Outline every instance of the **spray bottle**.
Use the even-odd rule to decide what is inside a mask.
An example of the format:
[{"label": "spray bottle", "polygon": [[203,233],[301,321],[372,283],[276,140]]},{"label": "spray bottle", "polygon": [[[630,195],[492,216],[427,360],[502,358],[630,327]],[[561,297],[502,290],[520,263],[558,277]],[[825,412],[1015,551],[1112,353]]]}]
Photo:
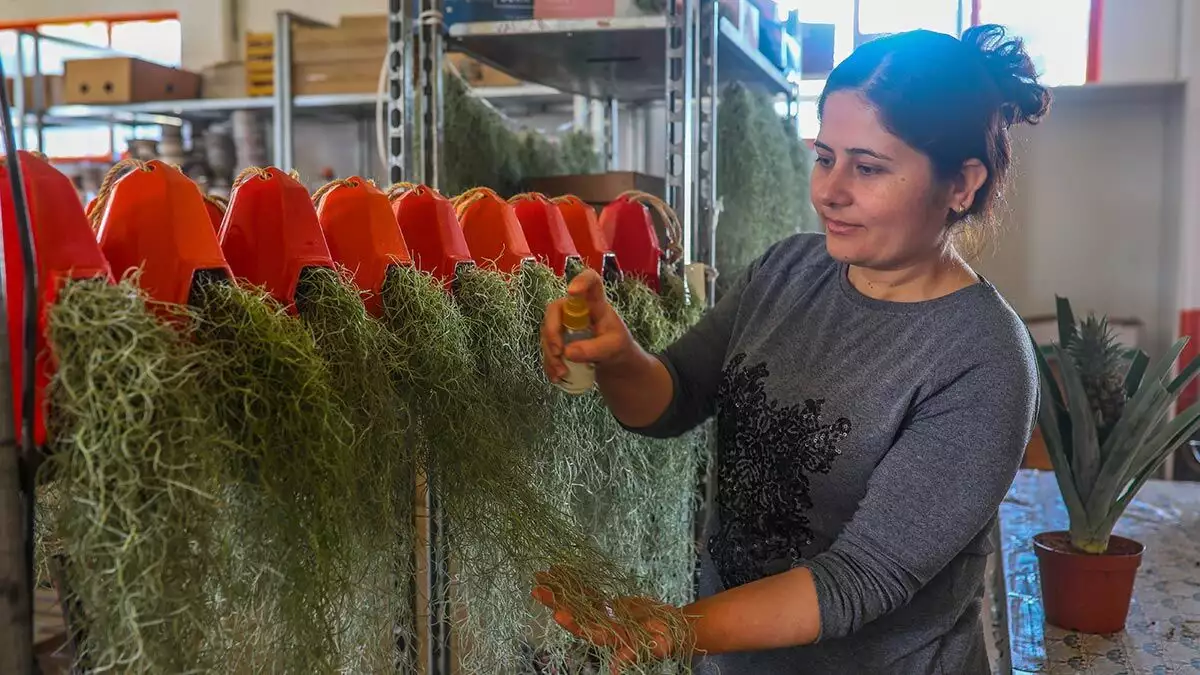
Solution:
[{"label": "spray bottle", "polygon": [[[569,295],[562,309],[562,322],[564,330],[563,339],[564,346],[577,341],[591,339],[594,335],[591,329],[590,311],[585,299]],[[568,393],[576,395],[583,394],[591,390],[595,382],[594,365],[577,363],[564,359],[568,373],[557,385]]]}]

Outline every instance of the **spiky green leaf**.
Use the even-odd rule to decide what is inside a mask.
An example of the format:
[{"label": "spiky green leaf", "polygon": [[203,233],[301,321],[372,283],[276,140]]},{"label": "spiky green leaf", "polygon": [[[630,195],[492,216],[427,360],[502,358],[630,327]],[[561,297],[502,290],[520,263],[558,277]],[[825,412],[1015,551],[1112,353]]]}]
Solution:
[{"label": "spiky green leaf", "polygon": [[1114,500],[1122,484],[1126,481],[1134,460],[1134,449],[1152,433],[1153,425],[1162,418],[1167,403],[1172,396],[1157,379],[1147,379],[1133,399],[1129,402],[1123,415],[1106,441],[1102,453],[1106,458],[1087,504],[1088,511],[1095,514],[1104,513]]},{"label": "spiky green leaf", "polygon": [[[1182,390],[1188,383],[1200,373],[1200,356],[1187,364],[1171,382],[1168,386],[1168,390],[1174,392]],[[1187,335],[1177,340],[1181,352],[1190,339]]]},{"label": "spiky green leaf", "polygon": [[1056,311],[1058,323],[1059,335],[1059,345],[1065,348],[1071,344],[1077,334],[1076,322],[1070,302],[1067,298],[1056,296]]},{"label": "spiky green leaf", "polygon": [[1170,375],[1174,363],[1186,343],[1186,338],[1175,342],[1162,359],[1150,367],[1139,390],[1126,406],[1126,410],[1106,442],[1103,454],[1107,458],[1088,503],[1088,510],[1093,513],[1104,513],[1115,500],[1120,490],[1128,481],[1136,461],[1139,447],[1143,445],[1156,427],[1169,414],[1169,407],[1179,394],[1179,390],[1172,392],[1166,387],[1166,380]]},{"label": "spiky green leaf", "polygon": [[1125,377],[1125,384],[1126,394],[1128,398],[1132,399],[1140,386],[1147,367],[1149,364],[1149,359],[1146,353],[1142,350],[1138,349],[1130,350],[1131,354],[1131,361]]},{"label": "spiky green leaf", "polygon": [[1077,491],[1072,477],[1071,460],[1069,453],[1070,433],[1070,421],[1057,384],[1044,354],[1038,349],[1034,350],[1039,373],[1040,395],[1039,399],[1040,409],[1038,422],[1054,470],[1054,474],[1068,511],[1071,522],[1083,526],[1088,525],[1088,514]]},{"label": "spiky green leaf", "polygon": [[1200,432],[1200,402],[1176,417],[1167,428],[1146,445],[1147,450],[1142,456],[1142,463],[1122,488],[1120,495],[1111,505],[1108,511],[1097,523],[1097,527],[1110,531],[1147,481],[1153,477],[1163,462],[1171,456],[1177,448],[1198,432]]},{"label": "spiky green leaf", "polygon": [[1066,391],[1066,400],[1072,423],[1072,432],[1071,443],[1072,455],[1071,468],[1076,488],[1082,500],[1087,501],[1095,484],[1101,466],[1100,449],[1096,425],[1082,380],[1073,361],[1063,348],[1059,347],[1057,351],[1060,372]]}]

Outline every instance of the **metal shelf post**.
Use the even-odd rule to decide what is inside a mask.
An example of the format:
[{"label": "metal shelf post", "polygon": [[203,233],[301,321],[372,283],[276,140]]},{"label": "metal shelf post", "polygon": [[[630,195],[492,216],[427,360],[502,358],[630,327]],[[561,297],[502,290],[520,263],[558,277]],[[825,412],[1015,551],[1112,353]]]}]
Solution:
[{"label": "metal shelf post", "polygon": [[411,17],[406,13],[404,0],[388,0],[388,26],[389,42],[387,86],[388,105],[386,158],[390,183],[405,181],[412,175],[410,137],[412,106],[412,92],[413,56],[411,34]]},{"label": "metal shelf post", "polygon": [[281,11],[276,14],[276,28],[274,46],[273,117],[273,165],[284,171],[289,171],[293,168],[294,156],[294,99],[292,91],[292,74],[291,70],[292,52],[292,33],[293,19],[292,14],[286,11]]},{"label": "metal shelf post", "polygon": [[666,201],[680,218],[682,227],[683,263],[693,260],[694,230],[693,206],[695,199],[695,126],[694,122],[695,100],[695,29],[697,0],[685,0],[681,3],[667,2],[666,75],[667,152],[665,165]]},{"label": "metal shelf post", "polygon": [[705,278],[705,300],[711,307],[715,300],[716,244],[716,230],[719,213],[717,185],[717,122],[719,93],[718,86],[718,23],[719,13],[717,0],[700,0],[699,43],[696,53],[697,59],[699,119],[696,157],[699,192],[695,201],[697,238],[697,260],[707,266]]},{"label": "metal shelf post", "polygon": [[420,106],[422,117],[422,147],[421,182],[435,188],[441,188],[442,161],[444,134],[444,99],[443,76],[444,46],[444,26],[441,0],[420,0],[419,56],[420,60],[419,82],[421,99]]},{"label": "metal shelf post", "polygon": [[604,103],[604,129],[605,165],[608,171],[617,171],[621,163],[619,123],[620,119],[620,106],[617,99],[610,97]]},{"label": "metal shelf post", "polygon": [[[443,6],[441,0],[420,0],[418,43],[419,72],[418,77],[421,119],[421,155],[419,181],[436,189],[441,187],[443,168],[444,118],[444,84],[443,80],[444,38]],[[429,610],[429,661],[426,668],[429,675],[450,675],[453,671],[451,660],[451,632],[449,574],[449,548],[445,532],[444,512],[435,489],[436,477],[428,477],[425,504],[429,518],[427,551],[430,587]]]}]

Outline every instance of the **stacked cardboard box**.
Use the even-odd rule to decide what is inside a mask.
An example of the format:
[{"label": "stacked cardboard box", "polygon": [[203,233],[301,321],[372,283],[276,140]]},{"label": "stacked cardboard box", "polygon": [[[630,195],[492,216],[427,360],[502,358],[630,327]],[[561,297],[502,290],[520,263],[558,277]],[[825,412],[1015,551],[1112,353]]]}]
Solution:
[{"label": "stacked cardboard box", "polygon": [[385,16],[351,16],[342,18],[338,26],[333,28],[311,27],[298,27],[293,30],[292,55],[293,88],[296,95],[358,93],[375,91],[388,47],[387,21]]},{"label": "stacked cardboard box", "polygon": [[[41,103],[47,107],[62,104],[64,100],[64,77],[60,75],[42,75],[43,90]],[[37,102],[36,95],[37,95],[35,78],[27,75],[24,79],[24,89],[25,105],[28,110],[35,110]],[[14,86],[14,81],[13,77],[8,77],[5,84],[10,102],[16,105]]]},{"label": "stacked cardboard box", "polygon": [[[380,73],[388,50],[388,30],[386,16],[380,15],[344,16],[336,27],[298,27],[292,30],[292,62],[293,94],[304,95],[367,93],[377,91]],[[251,33],[247,38],[246,82],[248,96],[272,95],[273,91],[273,36]],[[522,82],[462,54],[450,54],[446,57],[472,86],[515,86]]]}]

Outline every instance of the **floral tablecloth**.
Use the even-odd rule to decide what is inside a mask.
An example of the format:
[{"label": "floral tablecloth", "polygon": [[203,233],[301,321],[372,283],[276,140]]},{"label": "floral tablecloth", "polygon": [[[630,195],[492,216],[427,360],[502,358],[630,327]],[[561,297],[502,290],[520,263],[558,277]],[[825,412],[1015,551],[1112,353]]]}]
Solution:
[{"label": "floral tablecloth", "polygon": [[1115,529],[1115,533],[1141,541],[1146,547],[1125,632],[1110,636],[1093,636],[1066,631],[1045,624],[1041,602],[1038,569],[1031,538],[1040,531],[1067,528],[1067,516],[1052,472],[1022,470],[1001,508],[1000,545],[1006,603],[1000,603],[999,631],[1008,630],[1008,653],[1004,656],[1014,674],[1041,673],[1100,675],[1159,675],[1200,674],[1200,483],[1151,481],[1143,488]]}]

